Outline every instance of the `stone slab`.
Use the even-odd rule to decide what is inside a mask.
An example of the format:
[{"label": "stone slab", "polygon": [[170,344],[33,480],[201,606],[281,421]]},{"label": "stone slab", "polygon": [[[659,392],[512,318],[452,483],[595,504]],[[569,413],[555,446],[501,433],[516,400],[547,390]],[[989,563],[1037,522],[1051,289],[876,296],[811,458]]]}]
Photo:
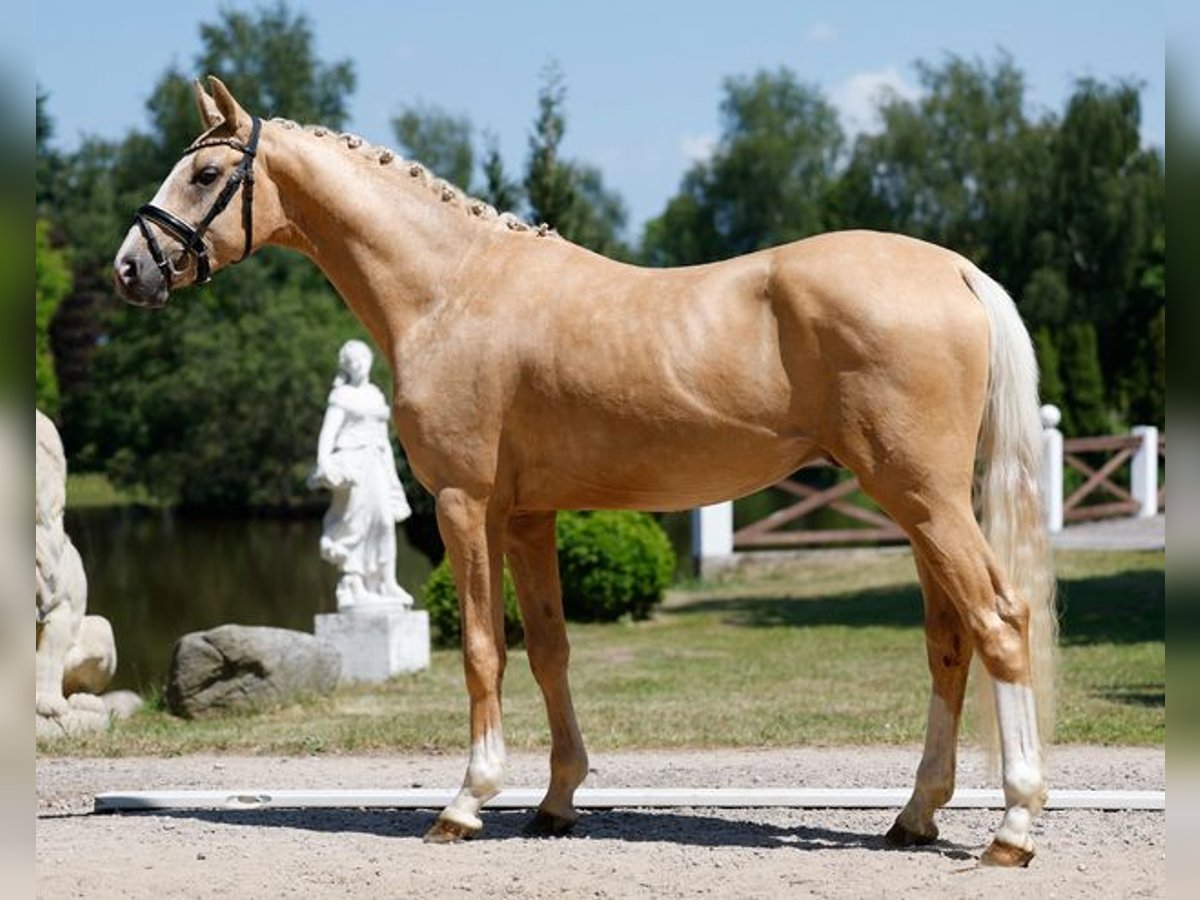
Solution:
[{"label": "stone slab", "polygon": [[318,614],[314,619],[314,632],[317,638],[328,641],[340,650],[342,658],[341,678],[343,682],[379,683],[399,674],[410,673],[428,669],[430,661],[430,632],[429,617],[426,611],[381,604],[353,608],[345,612]]},{"label": "stone slab", "polygon": [[[274,808],[392,808],[439,809],[451,801],[456,791],[429,789],[373,790],[199,790],[108,792],[94,796],[95,812],[183,808],[240,810]],[[903,807],[912,793],[908,788],[871,789],[773,788],[628,788],[584,789],[575,792],[576,808],[771,808],[775,807],[888,809]],[[1166,810],[1165,790],[1093,790],[1050,790],[1045,809]],[[959,789],[946,806],[953,808],[1004,809],[1003,792],[997,789]],[[536,808],[544,796],[544,789],[505,789],[485,805],[494,809]]]}]

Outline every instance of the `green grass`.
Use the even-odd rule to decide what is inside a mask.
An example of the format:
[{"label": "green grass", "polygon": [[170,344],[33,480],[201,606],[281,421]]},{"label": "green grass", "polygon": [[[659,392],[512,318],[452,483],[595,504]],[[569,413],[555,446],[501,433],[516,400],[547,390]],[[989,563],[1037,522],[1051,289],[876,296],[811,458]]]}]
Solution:
[{"label": "green grass", "polygon": [[139,505],[157,506],[162,504],[143,490],[125,490],[114,486],[103,473],[69,473],[67,480],[67,506],[74,509]]},{"label": "green grass", "polygon": [[[672,591],[663,607],[650,621],[610,625],[572,625],[572,681],[581,726],[592,748],[743,747],[915,742],[922,738],[928,690],[921,625],[921,602],[912,561],[906,551],[816,554],[804,562],[740,573],[719,581],[692,583]],[[467,746],[467,706],[458,652],[435,650],[430,671],[377,686],[348,688],[274,712],[193,722],[176,719],[155,705],[108,733],[39,744],[42,754],[132,755],[204,752],[279,753],[398,751],[459,751]],[[1165,735],[1164,553],[1064,552],[1057,557],[1063,611],[1059,742],[1160,745]],[[522,651],[512,651],[505,686],[505,731],[510,749],[532,749],[549,745],[544,712]]]}]

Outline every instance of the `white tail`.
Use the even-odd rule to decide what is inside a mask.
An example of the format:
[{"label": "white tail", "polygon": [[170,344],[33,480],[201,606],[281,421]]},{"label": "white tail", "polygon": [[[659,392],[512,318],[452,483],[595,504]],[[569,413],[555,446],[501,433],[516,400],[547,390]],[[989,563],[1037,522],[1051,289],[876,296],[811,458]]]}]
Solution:
[{"label": "white tail", "polygon": [[[993,279],[971,266],[962,275],[985,309],[990,322],[990,361],[988,394],[977,450],[981,471],[980,494],[982,528],[998,562],[1029,606],[1029,646],[1032,684],[1037,704],[1039,734],[1043,745],[1052,740],[1055,715],[1055,670],[1058,622],[1049,541],[1044,518],[1041,491],[1042,432],[1039,415],[1038,368],[1030,337],[1010,296]],[[991,689],[979,691],[984,736],[990,746],[996,746],[997,727]],[[990,679],[976,676],[977,687],[990,688]]]}]

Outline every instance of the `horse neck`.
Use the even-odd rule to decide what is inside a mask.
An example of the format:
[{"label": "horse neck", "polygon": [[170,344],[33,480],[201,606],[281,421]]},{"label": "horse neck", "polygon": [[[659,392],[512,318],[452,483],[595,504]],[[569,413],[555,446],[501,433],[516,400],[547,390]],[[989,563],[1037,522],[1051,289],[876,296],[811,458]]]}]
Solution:
[{"label": "horse neck", "polygon": [[475,238],[461,211],[443,205],[428,186],[351,148],[331,135],[322,138],[298,129],[285,129],[273,123],[263,134],[263,158],[269,161],[269,176],[277,187],[284,222],[275,229],[272,242],[303,252],[320,268],[390,358],[402,336],[444,293]]}]

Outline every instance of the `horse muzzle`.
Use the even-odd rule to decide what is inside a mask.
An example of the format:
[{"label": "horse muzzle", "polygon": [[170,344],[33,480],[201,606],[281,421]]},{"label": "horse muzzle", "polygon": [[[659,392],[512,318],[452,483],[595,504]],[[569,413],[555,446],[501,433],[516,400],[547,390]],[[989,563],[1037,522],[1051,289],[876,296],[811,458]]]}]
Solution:
[{"label": "horse muzzle", "polygon": [[118,294],[127,302],[135,306],[157,308],[165,306],[169,297],[169,283],[148,253],[122,250],[115,259],[113,267],[113,283]]}]

